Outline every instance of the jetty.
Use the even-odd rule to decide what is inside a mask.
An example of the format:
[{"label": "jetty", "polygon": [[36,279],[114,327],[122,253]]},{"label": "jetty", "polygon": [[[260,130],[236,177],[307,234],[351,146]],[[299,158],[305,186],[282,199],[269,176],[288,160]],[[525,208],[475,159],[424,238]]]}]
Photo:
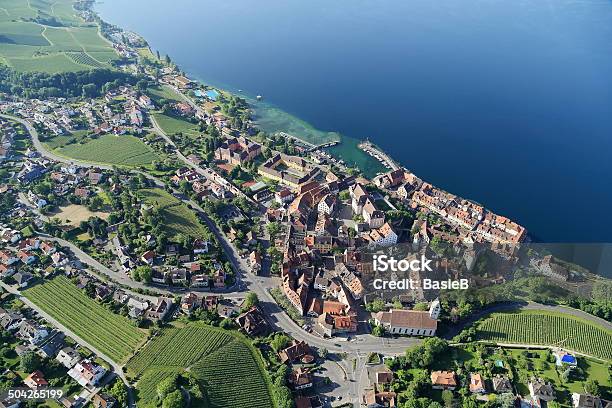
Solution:
[{"label": "jetty", "polygon": [[367,140],[358,145],[359,148],[380,162],[384,167],[393,171],[398,170],[400,167],[393,159],[372,143]]},{"label": "jetty", "polygon": [[293,139],[297,144],[301,145],[306,148],[309,152],[325,148],[334,146],[340,143],[339,140],[322,143],[317,145],[306,141],[298,137],[292,135],[286,132],[280,131],[275,134],[284,138]]}]

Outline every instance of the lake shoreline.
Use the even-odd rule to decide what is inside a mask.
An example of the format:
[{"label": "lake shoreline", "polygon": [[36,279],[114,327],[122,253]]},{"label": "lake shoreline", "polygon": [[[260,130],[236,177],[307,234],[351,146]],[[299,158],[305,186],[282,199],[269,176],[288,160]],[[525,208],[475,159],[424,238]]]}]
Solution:
[{"label": "lake shoreline", "polygon": [[[153,13],[130,13],[142,9],[144,2],[135,0],[124,3],[110,1],[95,7],[97,14],[125,29],[140,33],[149,40],[152,48],[171,55],[190,76],[239,96],[263,94],[262,105],[270,103],[270,110],[254,104],[257,123],[265,131],[270,124],[262,119],[262,109],[273,113],[272,124],[306,141],[313,141],[308,135],[290,130],[290,116],[314,129],[337,129],[343,143],[325,151],[372,175],[385,169],[371,170],[378,162],[356,147],[364,139],[369,138],[400,163],[432,184],[474,201],[488,204],[488,208],[530,227],[533,235],[546,242],[610,242],[608,222],[595,221],[605,215],[604,203],[609,201],[610,192],[593,179],[585,183],[590,172],[598,170],[602,178],[612,169],[602,168],[601,153],[606,150],[600,135],[610,121],[603,121],[603,126],[577,147],[580,153],[590,152],[593,160],[571,166],[561,165],[569,153],[566,139],[579,131],[588,131],[589,104],[578,110],[565,99],[575,87],[571,81],[560,82],[545,69],[554,59],[535,60],[528,71],[514,69],[507,74],[493,58],[463,59],[464,54],[485,49],[490,57],[512,57],[517,62],[525,62],[528,55],[516,48],[502,50],[490,45],[499,32],[502,40],[515,42],[537,30],[528,26],[483,18],[492,13],[499,18],[499,8],[535,19],[550,18],[550,9],[523,10],[520,6],[476,4],[485,7],[487,15],[477,16],[478,31],[460,52],[458,71],[419,56],[431,56],[432,48],[411,48],[395,42],[402,38],[424,45],[440,40],[455,40],[444,32],[414,37],[389,37],[387,32],[373,38],[392,42],[371,44],[346,39],[349,43],[314,43],[312,48],[300,49],[304,18],[295,17],[295,31],[271,44],[270,37],[285,29],[286,20],[276,20],[264,30],[257,24],[271,17],[272,10],[251,9],[247,3],[221,5],[186,1],[179,10],[159,0]],[[364,32],[371,34],[381,21],[392,30],[408,35],[416,29],[401,29],[393,25],[400,14],[420,25],[464,15],[463,9],[451,3],[435,6],[424,1],[410,5],[388,5],[379,10],[381,19],[365,22]],[[344,17],[344,10],[358,16],[371,11],[367,5],[353,6],[344,4],[329,8],[333,13],[320,28],[327,38],[352,20]],[[389,57],[390,44],[396,44],[392,56],[401,57],[400,51],[409,52],[405,58],[395,58],[387,70],[376,58],[359,59],[359,64],[350,69],[336,64],[341,57],[350,59],[361,53],[382,58]],[[590,203],[571,208],[565,192],[578,183],[591,198]],[[297,4],[273,11],[289,18],[296,10],[323,17],[323,9],[316,4],[305,6]],[[553,9],[579,23],[590,22],[591,14],[576,16],[575,10],[558,3]],[[202,11],[231,13],[232,19],[209,19],[204,26],[198,16]],[[155,28],[169,19],[182,22],[161,35]],[[228,20],[234,24],[235,35],[214,36]],[[583,212],[593,215],[587,219],[567,218],[568,211]],[[552,79],[559,94],[540,92]],[[488,30],[493,39],[483,42],[482,30]],[[403,13],[409,9],[423,12],[418,17]],[[591,87],[580,87],[593,99]],[[403,72],[401,83],[393,79],[398,72]],[[552,149],[549,135],[558,135]],[[544,41],[556,40],[545,31]],[[276,121],[280,115],[274,110],[285,111],[286,116]],[[359,51],[345,56],[344,49]],[[444,45],[453,57],[455,49]],[[490,111],[492,115],[482,115],[483,109]],[[472,24],[460,29],[473,30]],[[508,29],[500,32],[499,24]],[[582,101],[574,96],[569,101]]]}]

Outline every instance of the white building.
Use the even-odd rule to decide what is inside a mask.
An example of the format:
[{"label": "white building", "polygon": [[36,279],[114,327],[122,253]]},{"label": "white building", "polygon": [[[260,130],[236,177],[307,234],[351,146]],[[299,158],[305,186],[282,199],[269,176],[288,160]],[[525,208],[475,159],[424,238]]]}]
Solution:
[{"label": "white building", "polygon": [[371,199],[367,198],[363,206],[362,212],[362,216],[370,228],[378,228],[382,226],[385,220],[385,216],[383,211],[379,210]]},{"label": "white building", "polygon": [[434,336],[437,329],[437,320],[441,310],[440,303],[437,299],[431,303],[429,311],[401,310],[396,309],[386,312],[379,312],[373,315],[376,324],[383,327],[387,331],[392,334],[399,334],[423,336]]},{"label": "white building", "polygon": [[86,387],[96,386],[106,373],[106,369],[101,366],[97,365],[89,360],[85,359],[80,362],[76,364],[73,368],[68,371],[68,375],[77,381],[81,386]]},{"label": "white building", "polygon": [[336,199],[335,195],[327,194],[319,203],[317,207],[318,212],[320,213],[324,213],[330,215],[334,212],[336,205]]},{"label": "white building", "polygon": [[62,365],[69,369],[77,364],[81,357],[77,351],[70,347],[65,347],[60,350],[56,358]]}]

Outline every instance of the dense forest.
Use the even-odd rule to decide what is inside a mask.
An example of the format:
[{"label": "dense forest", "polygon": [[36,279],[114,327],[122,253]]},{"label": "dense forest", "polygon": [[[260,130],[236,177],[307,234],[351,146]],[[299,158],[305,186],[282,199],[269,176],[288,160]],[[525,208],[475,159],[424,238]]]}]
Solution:
[{"label": "dense forest", "polygon": [[96,97],[102,95],[108,90],[124,84],[135,84],[139,78],[129,74],[108,69],[99,69],[77,72],[68,72],[53,74],[36,72],[20,73],[8,67],[0,65],[0,91],[21,97],[43,99],[50,97]]}]

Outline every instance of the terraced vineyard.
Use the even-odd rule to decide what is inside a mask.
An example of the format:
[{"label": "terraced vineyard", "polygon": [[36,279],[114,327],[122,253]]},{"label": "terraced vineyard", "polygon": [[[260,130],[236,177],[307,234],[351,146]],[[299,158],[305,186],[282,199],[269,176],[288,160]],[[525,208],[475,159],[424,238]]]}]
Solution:
[{"label": "terraced vineyard", "polygon": [[238,334],[197,323],[193,323],[183,328],[166,328],[127,363],[127,372],[130,377],[139,377],[137,387],[139,404],[146,407],[155,402],[157,394],[156,389],[158,383],[170,375],[188,370],[201,382],[210,405],[216,408],[273,408],[267,374],[261,365],[254,349]]},{"label": "terraced vineyard", "polygon": [[79,160],[103,164],[129,166],[144,166],[149,165],[160,158],[154,150],[139,139],[133,136],[127,135],[120,136],[108,135],[103,135],[96,139],[89,140],[84,143],[80,143],[70,144],[54,150],[57,153],[63,156]]},{"label": "terraced vineyard", "polygon": [[149,368],[154,366],[163,367],[169,367],[186,368],[190,366],[203,355],[211,353],[233,339],[227,332],[218,330],[203,326],[192,326],[184,328],[167,328],[128,363],[128,374],[135,376],[140,376]]},{"label": "terraced vineyard", "polygon": [[87,296],[65,277],[60,276],[33,287],[24,291],[24,295],[43,310],[84,340],[116,362],[122,362],[130,356],[145,339],[145,332],[133,326],[127,318],[113,313]]},{"label": "terraced vineyard", "polygon": [[537,311],[525,311],[518,313],[500,313],[492,314],[478,325],[476,332],[477,339],[482,340],[501,343],[530,344],[535,345],[554,345],[604,359],[612,360],[612,331],[608,330],[593,323],[567,315]]},{"label": "terraced vineyard", "polygon": [[207,395],[211,405],[216,407],[249,408],[267,408],[273,406],[270,397],[267,393],[244,392],[248,390],[262,390],[267,388],[266,379],[262,376],[253,374],[262,371],[247,344],[241,341],[235,340],[216,352],[206,357],[193,366],[191,371],[194,376],[208,385]]},{"label": "terraced vineyard", "polygon": [[158,369],[149,369],[138,382],[137,393],[137,397],[139,401],[139,406],[147,407],[156,402],[158,384],[169,376],[178,374],[181,370],[169,368],[162,368]]},{"label": "terraced vineyard", "polygon": [[83,65],[99,68],[104,67],[104,65],[94,59],[89,55],[83,52],[77,52],[75,53],[69,53],[67,54],[73,62]]},{"label": "terraced vineyard", "polygon": [[[99,34],[97,26],[77,16],[73,7],[74,0],[0,0],[0,63],[7,65],[19,71],[27,72],[38,71],[52,73],[88,70],[94,68],[112,68],[110,61],[119,58],[112,45]],[[43,19],[47,22],[37,23],[37,19]]]}]

